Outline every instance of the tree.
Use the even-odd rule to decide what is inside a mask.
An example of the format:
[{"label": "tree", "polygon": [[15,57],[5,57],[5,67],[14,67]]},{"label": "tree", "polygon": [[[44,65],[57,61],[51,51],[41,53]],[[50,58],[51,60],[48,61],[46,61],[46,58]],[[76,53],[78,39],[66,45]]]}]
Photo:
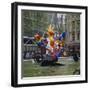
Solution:
[{"label": "tree", "polygon": [[48,26],[48,17],[47,13],[43,12],[43,13],[40,11],[35,11],[23,10],[22,13],[22,28],[24,36],[31,36],[31,37],[36,33],[41,31],[43,34],[44,29],[45,31]]}]

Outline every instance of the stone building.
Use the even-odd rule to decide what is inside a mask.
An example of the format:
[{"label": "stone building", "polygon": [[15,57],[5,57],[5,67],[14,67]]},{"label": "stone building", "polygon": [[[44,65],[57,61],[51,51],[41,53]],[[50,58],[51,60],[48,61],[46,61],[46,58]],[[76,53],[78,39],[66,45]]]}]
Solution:
[{"label": "stone building", "polygon": [[67,42],[71,42],[80,43],[80,14],[66,14],[65,21],[65,30],[67,33],[66,40]]}]

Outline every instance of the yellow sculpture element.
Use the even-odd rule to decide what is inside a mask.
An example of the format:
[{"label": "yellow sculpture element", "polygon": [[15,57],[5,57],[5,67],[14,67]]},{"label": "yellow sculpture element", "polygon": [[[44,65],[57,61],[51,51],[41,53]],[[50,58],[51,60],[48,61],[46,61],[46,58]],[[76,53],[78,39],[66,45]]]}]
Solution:
[{"label": "yellow sculpture element", "polygon": [[53,49],[54,47],[54,34],[53,27],[50,25],[49,24],[47,35],[48,33],[48,37],[50,41],[50,45]]},{"label": "yellow sculpture element", "polygon": [[54,31],[52,25],[51,27],[51,23],[48,28],[48,30],[47,34],[50,36],[54,36]]}]

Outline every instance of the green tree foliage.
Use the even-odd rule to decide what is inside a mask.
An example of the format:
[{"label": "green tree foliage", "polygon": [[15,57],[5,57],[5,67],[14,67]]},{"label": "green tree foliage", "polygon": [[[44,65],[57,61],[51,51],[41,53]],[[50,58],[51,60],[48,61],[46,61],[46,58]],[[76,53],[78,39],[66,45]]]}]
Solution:
[{"label": "green tree foliage", "polygon": [[22,13],[22,28],[24,36],[32,36],[36,33],[39,32],[44,33],[42,32],[46,30],[46,27],[48,27],[48,20],[47,13],[43,12],[43,13],[40,11],[33,11],[23,10]]}]

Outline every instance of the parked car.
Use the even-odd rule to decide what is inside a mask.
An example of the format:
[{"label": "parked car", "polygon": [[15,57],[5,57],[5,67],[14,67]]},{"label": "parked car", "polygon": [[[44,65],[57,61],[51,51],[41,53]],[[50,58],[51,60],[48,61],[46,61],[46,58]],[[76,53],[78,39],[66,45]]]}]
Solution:
[{"label": "parked car", "polygon": [[23,38],[23,43],[26,44],[34,44],[34,40],[35,42],[34,37],[31,37],[25,36]]}]

